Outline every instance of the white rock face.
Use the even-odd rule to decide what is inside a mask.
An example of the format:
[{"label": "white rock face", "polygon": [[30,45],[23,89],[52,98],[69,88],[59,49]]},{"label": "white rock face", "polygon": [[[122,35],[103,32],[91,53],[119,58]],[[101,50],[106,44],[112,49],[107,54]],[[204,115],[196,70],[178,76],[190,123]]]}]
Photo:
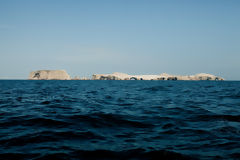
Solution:
[{"label": "white rock face", "polygon": [[64,70],[37,70],[39,71],[34,71],[30,73],[29,78],[31,80],[69,80],[71,79],[67,72]]},{"label": "white rock face", "polygon": [[210,74],[202,73],[194,75],[185,76],[177,75],[172,75],[165,73],[163,73],[159,75],[130,75],[123,73],[114,72],[113,74],[94,74],[92,77],[93,80],[224,80],[223,78],[215,76]]}]

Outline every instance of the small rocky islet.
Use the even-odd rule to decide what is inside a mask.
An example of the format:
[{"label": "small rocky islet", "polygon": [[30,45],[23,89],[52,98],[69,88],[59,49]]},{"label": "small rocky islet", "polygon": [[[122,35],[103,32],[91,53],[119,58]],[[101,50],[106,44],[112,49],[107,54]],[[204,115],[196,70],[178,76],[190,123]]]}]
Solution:
[{"label": "small rocky islet", "polygon": [[124,73],[115,72],[111,74],[94,74],[93,73],[92,78],[81,78],[77,77],[71,78],[69,74],[64,70],[36,70],[38,71],[34,71],[30,72],[28,79],[31,80],[174,80],[172,81],[181,80],[210,80],[214,81],[225,80],[221,77],[219,77],[214,75],[203,73],[201,73],[193,75],[173,75],[165,73],[164,73],[157,75],[131,75]]}]

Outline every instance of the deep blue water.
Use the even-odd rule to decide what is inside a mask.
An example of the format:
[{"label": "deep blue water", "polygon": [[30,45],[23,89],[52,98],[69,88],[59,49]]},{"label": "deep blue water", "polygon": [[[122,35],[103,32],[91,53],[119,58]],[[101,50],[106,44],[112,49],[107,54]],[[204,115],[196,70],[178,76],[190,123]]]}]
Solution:
[{"label": "deep blue water", "polygon": [[0,159],[14,159],[96,159],[208,159],[240,159],[240,82],[228,81],[48,81],[0,80]]}]

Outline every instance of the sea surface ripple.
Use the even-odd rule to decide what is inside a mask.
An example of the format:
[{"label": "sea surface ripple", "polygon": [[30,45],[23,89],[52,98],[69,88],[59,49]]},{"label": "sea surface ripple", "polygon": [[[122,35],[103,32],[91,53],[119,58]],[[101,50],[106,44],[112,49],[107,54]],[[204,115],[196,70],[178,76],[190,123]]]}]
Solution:
[{"label": "sea surface ripple", "polygon": [[147,160],[154,159],[240,159],[240,82],[236,81],[53,81],[7,80],[0,80],[0,160],[29,159],[37,160],[44,159],[141,159]]}]

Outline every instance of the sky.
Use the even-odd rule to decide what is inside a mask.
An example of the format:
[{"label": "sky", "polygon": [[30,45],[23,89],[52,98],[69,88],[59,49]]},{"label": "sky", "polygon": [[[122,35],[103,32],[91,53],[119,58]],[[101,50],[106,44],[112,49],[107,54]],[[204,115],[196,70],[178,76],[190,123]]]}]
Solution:
[{"label": "sky", "polygon": [[93,74],[120,72],[131,74],[157,74],[166,73],[180,75],[189,75],[199,73],[210,73],[224,78],[230,80],[240,80],[240,0],[84,0],[0,0],[0,79],[27,79],[30,71],[46,69],[52,70],[64,69],[72,76],[89,77]]}]

